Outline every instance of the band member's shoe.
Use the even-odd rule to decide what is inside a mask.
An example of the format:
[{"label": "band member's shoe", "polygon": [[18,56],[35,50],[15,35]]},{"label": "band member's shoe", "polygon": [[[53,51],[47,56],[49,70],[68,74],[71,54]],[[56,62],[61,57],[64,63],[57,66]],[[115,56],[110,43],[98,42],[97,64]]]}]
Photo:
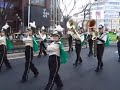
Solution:
[{"label": "band member's shoe", "polygon": [[24,83],[28,81],[28,76],[23,75],[22,78],[21,83]]},{"label": "band member's shoe", "polygon": [[28,78],[22,78],[21,83],[24,83],[28,81]]},{"label": "band member's shoe", "polygon": [[72,50],[73,52],[73,47]]},{"label": "band member's shoe", "polygon": [[93,55],[93,53],[89,53],[88,56],[89,57]]},{"label": "band member's shoe", "polygon": [[77,63],[72,64],[77,67]]},{"label": "band member's shoe", "polygon": [[82,63],[82,59],[80,58],[78,62],[78,64],[81,64]]},{"label": "band member's shoe", "polygon": [[47,53],[45,53],[44,56],[47,56]]},{"label": "band member's shoe", "polygon": [[89,57],[92,55],[88,54],[88,58]]},{"label": "band member's shoe", "polygon": [[42,56],[40,55],[36,56],[39,58]]},{"label": "band member's shoe", "polygon": [[101,71],[103,68],[103,62],[100,66]]},{"label": "band member's shoe", "polygon": [[39,73],[38,71],[34,76],[36,79],[38,77]]},{"label": "band member's shoe", "polygon": [[95,71],[95,72],[99,72],[99,68],[97,67]]},{"label": "band member's shoe", "polygon": [[82,60],[78,61],[78,64],[81,64],[82,62]]}]

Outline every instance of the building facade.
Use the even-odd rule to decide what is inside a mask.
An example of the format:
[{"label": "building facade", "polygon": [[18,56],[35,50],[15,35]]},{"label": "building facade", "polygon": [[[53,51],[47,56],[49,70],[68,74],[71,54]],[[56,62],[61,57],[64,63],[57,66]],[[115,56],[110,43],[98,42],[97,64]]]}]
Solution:
[{"label": "building facade", "polygon": [[51,9],[50,13],[51,11],[51,27],[55,27],[55,25],[60,25],[61,16],[60,7],[60,0],[51,0],[51,4],[50,9],[51,7],[50,11]]},{"label": "building facade", "polygon": [[97,25],[98,27],[99,24],[103,24],[106,28],[113,29],[118,29],[120,26],[120,0],[102,0],[99,2],[95,2],[92,7],[91,10],[91,16],[90,14],[91,18],[92,19],[96,19]]},{"label": "building facade", "polygon": [[[43,26],[47,27],[46,28],[50,27],[50,0],[31,0],[30,7],[30,20],[31,22],[35,21],[36,22],[36,26],[40,28]],[[25,5],[24,12],[24,25],[27,26],[28,24],[28,5],[29,1],[28,3],[29,0],[28,0]]]},{"label": "building facade", "polygon": [[[28,6],[29,0],[0,0],[0,26],[1,28],[7,21],[10,27],[10,30],[8,31],[12,31],[9,33],[12,33],[24,31],[25,27],[29,26],[28,25]],[[30,0],[30,20],[31,22],[35,21],[36,22],[36,26],[39,28],[41,28],[43,26],[47,27],[46,28],[50,27],[50,6],[51,2],[50,1],[52,0]],[[5,10],[5,14],[7,15],[4,16],[5,20],[2,20],[3,17],[1,12],[3,11],[1,10]]]}]

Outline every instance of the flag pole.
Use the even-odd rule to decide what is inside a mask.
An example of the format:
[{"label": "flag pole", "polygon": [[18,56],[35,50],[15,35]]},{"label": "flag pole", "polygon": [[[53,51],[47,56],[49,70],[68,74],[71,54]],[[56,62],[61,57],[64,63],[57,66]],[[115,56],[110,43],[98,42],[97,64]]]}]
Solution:
[{"label": "flag pole", "polygon": [[28,5],[28,26],[29,28],[30,18],[30,14],[31,4],[31,0],[29,0]]}]

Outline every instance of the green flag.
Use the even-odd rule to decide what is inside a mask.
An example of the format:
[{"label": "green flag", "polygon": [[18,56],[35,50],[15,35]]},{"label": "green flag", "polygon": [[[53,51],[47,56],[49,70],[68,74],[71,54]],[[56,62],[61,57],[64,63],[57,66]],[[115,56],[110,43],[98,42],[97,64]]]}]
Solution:
[{"label": "green flag", "polygon": [[8,38],[7,36],[6,38],[6,44],[7,50],[12,50],[13,46],[12,43]]},{"label": "green flag", "polygon": [[39,46],[37,42],[35,37],[33,35],[33,51],[36,52],[38,51]]}]

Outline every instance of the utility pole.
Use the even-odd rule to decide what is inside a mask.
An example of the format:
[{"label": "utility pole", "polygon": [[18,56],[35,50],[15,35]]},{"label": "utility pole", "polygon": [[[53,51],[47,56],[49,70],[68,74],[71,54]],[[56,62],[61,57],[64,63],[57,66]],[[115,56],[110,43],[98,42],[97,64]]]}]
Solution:
[{"label": "utility pole", "polygon": [[22,0],[22,32],[24,32],[24,4],[25,6],[24,0]]},{"label": "utility pole", "polygon": [[31,0],[29,0],[28,5],[28,26],[29,28],[30,19],[31,7]]}]

